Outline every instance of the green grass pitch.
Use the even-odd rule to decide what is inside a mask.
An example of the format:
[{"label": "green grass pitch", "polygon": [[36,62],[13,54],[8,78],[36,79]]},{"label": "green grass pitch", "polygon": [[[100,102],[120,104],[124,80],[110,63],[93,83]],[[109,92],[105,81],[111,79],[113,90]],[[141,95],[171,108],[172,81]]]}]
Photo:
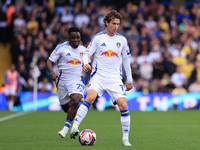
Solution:
[{"label": "green grass pitch", "polygon": [[[70,138],[68,133],[66,137],[62,139],[57,135],[57,132],[62,129],[67,115],[63,111],[58,112],[42,111],[33,112],[28,114],[4,121],[0,122],[0,150],[78,150],[82,149],[103,150],[120,150],[124,149],[139,150],[200,150],[200,110],[177,111],[159,112],[158,111],[148,112],[130,111],[131,119],[130,142],[133,146],[131,147],[123,147],[121,141],[122,135],[120,119],[120,113],[113,109],[107,109],[102,112],[95,110],[89,110],[88,114],[81,124],[79,128],[80,131],[84,129],[92,129],[97,134],[97,143],[93,146],[81,146],[77,138],[75,140]],[[0,112],[0,118],[16,113],[14,112],[2,111],[4,112]]]}]

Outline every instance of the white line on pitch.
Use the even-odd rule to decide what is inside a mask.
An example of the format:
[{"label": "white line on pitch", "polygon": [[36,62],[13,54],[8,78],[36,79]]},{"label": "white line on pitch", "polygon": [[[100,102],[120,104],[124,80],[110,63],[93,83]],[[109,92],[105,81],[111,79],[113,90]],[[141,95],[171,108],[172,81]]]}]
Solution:
[{"label": "white line on pitch", "polygon": [[28,114],[34,112],[32,111],[28,111],[26,112],[21,112],[14,114],[4,117],[0,118],[0,122],[1,122],[14,118]]}]

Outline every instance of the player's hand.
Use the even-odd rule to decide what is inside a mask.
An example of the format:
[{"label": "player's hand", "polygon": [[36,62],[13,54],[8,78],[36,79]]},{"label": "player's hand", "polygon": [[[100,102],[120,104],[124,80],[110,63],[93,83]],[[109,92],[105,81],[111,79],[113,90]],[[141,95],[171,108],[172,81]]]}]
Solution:
[{"label": "player's hand", "polygon": [[128,91],[132,89],[133,87],[133,83],[126,83],[126,91]]},{"label": "player's hand", "polygon": [[87,65],[84,65],[83,70],[85,72],[87,72],[91,70],[91,66],[89,64],[85,64]]},{"label": "player's hand", "polygon": [[51,79],[55,81],[55,83],[57,83],[57,79],[60,77],[54,73],[52,74],[51,75]]}]

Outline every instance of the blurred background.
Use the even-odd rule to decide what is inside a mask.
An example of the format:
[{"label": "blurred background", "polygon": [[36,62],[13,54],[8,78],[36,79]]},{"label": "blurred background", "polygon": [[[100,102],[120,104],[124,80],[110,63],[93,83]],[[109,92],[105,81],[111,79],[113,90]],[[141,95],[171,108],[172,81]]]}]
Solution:
[{"label": "blurred background", "polygon": [[[200,76],[200,8],[199,0],[169,0],[165,1],[157,0],[139,0],[137,1],[123,0],[123,2],[119,0],[0,0],[0,66],[1,102],[2,110],[6,110],[8,107],[5,96],[6,86],[9,82],[6,77],[8,71],[14,63],[14,70],[18,72],[19,76],[17,90],[15,97],[15,106],[18,98],[18,104],[28,100],[32,101],[40,99],[40,95],[34,95],[33,91],[45,94],[48,92],[56,97],[56,89],[55,84],[51,79],[50,75],[46,67],[46,62],[49,56],[56,46],[58,44],[68,40],[68,35],[67,31],[71,26],[75,25],[81,29],[81,44],[86,47],[95,34],[105,29],[103,19],[107,13],[113,9],[117,10],[122,14],[123,18],[118,32],[127,38],[131,53],[130,63],[131,63],[134,86],[128,99],[137,105],[137,109],[134,106],[133,110],[156,110],[159,104],[161,110],[192,108],[199,108]],[[112,105],[108,102],[109,98],[106,94],[103,98],[99,99],[99,110]],[[150,101],[141,100],[141,103],[137,98],[146,95]],[[90,77],[85,72],[84,79],[87,84]],[[186,94],[187,99],[179,98],[180,94]],[[29,91],[29,99],[23,95]],[[55,72],[58,72],[56,63],[54,67]],[[126,83],[126,76],[123,76],[123,82]],[[176,100],[169,100],[176,95]],[[132,103],[130,103],[128,107],[132,107]],[[59,104],[55,107],[60,109]],[[135,92],[137,96],[132,96]],[[165,105],[161,106],[162,101]],[[50,97],[48,96],[41,97],[45,98]],[[196,93],[191,95],[188,93]],[[159,96],[159,100],[155,99]]]}]

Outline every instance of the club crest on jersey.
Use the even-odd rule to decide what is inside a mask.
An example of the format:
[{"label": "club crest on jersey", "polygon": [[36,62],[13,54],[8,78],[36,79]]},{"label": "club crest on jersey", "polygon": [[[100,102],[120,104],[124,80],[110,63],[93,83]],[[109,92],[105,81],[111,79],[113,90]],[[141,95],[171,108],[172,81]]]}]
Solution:
[{"label": "club crest on jersey", "polygon": [[117,42],[116,45],[119,49],[121,47],[121,43]]},{"label": "club crest on jersey", "polygon": [[83,53],[81,51],[80,56],[83,57]]}]

